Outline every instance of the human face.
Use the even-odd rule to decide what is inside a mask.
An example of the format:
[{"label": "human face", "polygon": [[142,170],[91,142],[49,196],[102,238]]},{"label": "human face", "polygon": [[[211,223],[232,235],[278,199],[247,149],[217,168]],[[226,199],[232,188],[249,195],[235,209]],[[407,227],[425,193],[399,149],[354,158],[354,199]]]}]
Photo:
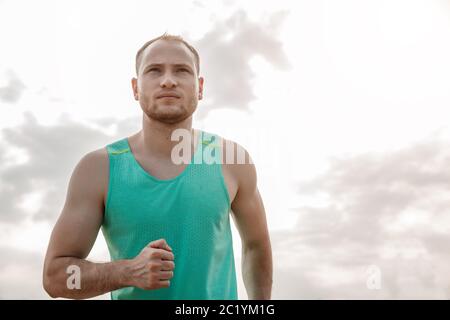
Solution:
[{"label": "human face", "polygon": [[[161,122],[169,124],[176,124],[190,117],[197,108],[198,100],[202,100],[203,82],[203,78],[198,77],[194,62],[194,56],[190,50],[180,41],[157,40],[145,49],[139,68],[138,78],[133,78],[132,83],[135,99],[139,101],[142,110],[148,117]],[[170,97],[161,97],[161,95],[174,95]]]}]

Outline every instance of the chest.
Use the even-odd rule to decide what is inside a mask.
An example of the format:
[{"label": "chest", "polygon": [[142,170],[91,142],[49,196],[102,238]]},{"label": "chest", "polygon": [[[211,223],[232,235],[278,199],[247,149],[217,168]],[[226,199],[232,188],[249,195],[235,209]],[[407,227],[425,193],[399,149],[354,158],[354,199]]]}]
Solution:
[{"label": "chest", "polygon": [[[186,170],[187,164],[174,165],[171,161],[166,161],[147,159],[136,156],[135,157],[136,160],[142,168],[148,173],[154,177],[161,180],[167,180],[172,179],[183,173],[184,170]],[[234,177],[233,173],[228,166],[223,165],[222,167],[221,165],[223,177],[228,193],[231,204],[232,203],[237,193],[238,185],[236,177]]]},{"label": "chest", "polygon": [[[135,155],[134,160],[136,161],[136,165],[140,167],[142,170],[158,180],[169,180],[173,179],[182,174],[186,170],[188,165],[186,164],[175,165],[170,161],[164,161],[145,158]],[[221,165],[223,179],[227,190],[230,201],[232,203],[237,193],[238,187],[238,183],[236,178],[230,168],[225,165]],[[106,200],[107,195],[108,185],[106,184],[104,188],[104,200]]]}]

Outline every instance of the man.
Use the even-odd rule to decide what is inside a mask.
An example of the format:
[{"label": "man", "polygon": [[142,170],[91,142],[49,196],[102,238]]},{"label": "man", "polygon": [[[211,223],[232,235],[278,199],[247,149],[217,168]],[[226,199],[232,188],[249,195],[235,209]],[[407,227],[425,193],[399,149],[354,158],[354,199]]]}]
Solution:
[{"label": "man", "polygon": [[[143,112],[142,131],[85,155],[76,166],[70,180],[65,205],[52,233],[44,263],[43,280],[44,288],[51,297],[88,298],[111,292],[111,299],[238,299],[229,212],[233,217],[242,241],[242,275],[249,299],[270,299],[272,282],[272,255],[264,208],[256,183],[256,172],[248,154],[241,146],[216,135],[192,128],[192,116],[202,98],[204,79],[199,76],[199,57],[197,51],[180,37],[165,34],[146,43],[136,54],[136,78],[132,79],[133,93]],[[202,147],[212,148],[217,161],[186,163],[173,160],[180,142],[172,140],[175,130],[187,132],[189,145],[194,153],[191,159],[202,157]],[[112,259],[110,263],[96,263],[86,260],[101,227]],[[70,285],[68,272],[78,271],[78,286]],[[249,163],[235,163],[240,150],[244,152]]]}]

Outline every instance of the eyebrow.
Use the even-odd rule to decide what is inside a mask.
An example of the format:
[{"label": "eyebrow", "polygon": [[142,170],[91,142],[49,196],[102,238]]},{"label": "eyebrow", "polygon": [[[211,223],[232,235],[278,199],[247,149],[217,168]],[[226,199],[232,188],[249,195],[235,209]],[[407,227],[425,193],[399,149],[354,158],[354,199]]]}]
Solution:
[{"label": "eyebrow", "polygon": [[[144,67],[144,70],[146,70],[151,67],[160,66],[164,66],[164,64],[160,63],[154,63],[150,64]],[[172,64],[172,66],[179,67],[186,67],[190,69],[188,70],[192,70],[192,69],[188,64],[180,63],[176,63],[178,64]]]}]

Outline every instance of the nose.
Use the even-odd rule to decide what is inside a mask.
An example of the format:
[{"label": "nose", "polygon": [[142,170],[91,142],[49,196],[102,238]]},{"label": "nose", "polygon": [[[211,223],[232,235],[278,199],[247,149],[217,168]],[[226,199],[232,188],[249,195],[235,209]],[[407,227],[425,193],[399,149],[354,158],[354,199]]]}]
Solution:
[{"label": "nose", "polygon": [[165,76],[162,80],[161,83],[161,87],[170,87],[168,88],[176,86],[176,82],[172,79],[173,78],[169,76]]}]

